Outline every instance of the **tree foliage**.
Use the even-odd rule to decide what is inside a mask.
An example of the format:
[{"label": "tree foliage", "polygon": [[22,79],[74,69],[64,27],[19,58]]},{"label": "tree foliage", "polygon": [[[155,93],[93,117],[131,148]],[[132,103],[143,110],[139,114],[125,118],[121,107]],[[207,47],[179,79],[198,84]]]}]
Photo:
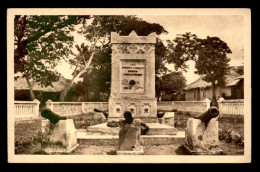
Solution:
[{"label": "tree foliage", "polygon": [[162,91],[166,94],[170,94],[177,93],[177,92],[182,90],[186,85],[186,80],[182,74],[181,72],[170,72],[172,73],[166,74],[163,76],[162,77],[162,84],[163,82]]},{"label": "tree foliage", "polygon": [[204,76],[203,79],[204,81],[212,83],[213,96],[212,97],[212,104],[217,106],[217,103],[215,93],[215,88],[216,84],[224,84],[224,76],[229,73],[229,64],[228,64],[230,60],[227,56],[227,54],[232,53],[230,49],[226,43],[217,37],[211,37],[209,36],[205,39],[198,38],[195,34],[185,33],[186,34],[178,35],[173,41],[168,41],[169,53],[167,61],[171,62],[175,62],[176,68],[180,68],[187,69],[187,65],[184,63],[190,60],[195,61],[195,65],[196,69],[195,73]]},{"label": "tree foliage", "polygon": [[14,43],[15,47],[14,54],[14,68],[15,73],[21,73],[26,79],[28,83],[31,93],[33,100],[34,98],[33,92],[31,86],[31,82],[35,81],[40,83],[42,85],[47,86],[52,85],[52,82],[59,80],[59,73],[55,69],[55,67],[61,59],[61,58],[65,59],[72,53],[71,48],[73,44],[73,37],[69,34],[73,30],[73,26],[79,23],[85,21],[83,20],[89,16],[52,16],[22,15],[16,15],[14,19]]},{"label": "tree foliage", "polygon": [[183,72],[178,72],[174,71],[163,75],[160,77],[156,77],[156,92],[157,100],[159,101],[164,98],[168,96],[167,100],[173,100],[175,96],[176,95],[182,92],[183,89],[186,85],[186,80],[182,73]]}]

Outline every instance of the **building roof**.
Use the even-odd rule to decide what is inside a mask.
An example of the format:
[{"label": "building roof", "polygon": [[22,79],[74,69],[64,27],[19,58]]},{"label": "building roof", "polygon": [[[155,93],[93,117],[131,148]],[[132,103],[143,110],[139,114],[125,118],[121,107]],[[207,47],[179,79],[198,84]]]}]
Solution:
[{"label": "building roof", "polygon": [[[59,80],[60,81],[54,82],[52,83],[53,87],[50,86],[46,87],[42,86],[38,83],[36,82],[32,83],[32,89],[35,91],[52,92],[60,92],[64,90],[70,81],[62,76],[61,76]],[[20,77],[15,81],[14,82],[14,86],[15,90],[29,90],[29,87],[25,78],[21,77]]]},{"label": "building roof", "polygon": [[184,90],[188,90],[198,88],[204,88],[212,86],[210,85],[212,84],[207,82],[203,80],[202,81],[203,76],[200,76],[199,78],[185,87]]},{"label": "building roof", "polygon": [[[240,80],[244,78],[244,76],[243,75],[239,75],[239,74],[232,70],[231,70],[229,75],[226,75],[225,78],[225,84],[226,82],[225,86],[227,87],[237,85]],[[188,90],[198,88],[206,88],[211,86],[211,83],[209,83],[203,80],[203,76],[201,76],[201,77],[185,87],[184,90]]]},{"label": "building roof", "polygon": [[243,74],[242,76],[237,77],[236,79],[225,85],[228,87],[231,86],[234,86],[238,84],[240,80],[244,78]]}]

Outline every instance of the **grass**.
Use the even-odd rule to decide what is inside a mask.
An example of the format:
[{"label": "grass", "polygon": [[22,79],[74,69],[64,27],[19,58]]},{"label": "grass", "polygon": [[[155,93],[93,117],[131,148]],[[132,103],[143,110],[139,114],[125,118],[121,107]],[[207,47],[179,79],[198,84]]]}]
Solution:
[{"label": "grass", "polygon": [[30,154],[36,151],[40,150],[40,143],[39,145],[41,138],[41,120],[35,120],[31,121],[17,122],[15,124],[15,153],[18,154]]}]

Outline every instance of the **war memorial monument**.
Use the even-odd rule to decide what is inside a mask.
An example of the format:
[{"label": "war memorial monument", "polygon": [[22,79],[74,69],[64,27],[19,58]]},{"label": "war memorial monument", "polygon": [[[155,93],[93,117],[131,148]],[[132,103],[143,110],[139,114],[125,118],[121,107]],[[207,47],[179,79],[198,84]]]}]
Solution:
[{"label": "war memorial monument", "polygon": [[105,122],[100,124],[90,126],[83,132],[76,133],[75,128],[71,119],[64,119],[58,115],[48,110],[46,114],[43,110],[41,115],[49,120],[43,120],[43,125],[42,132],[46,135],[46,140],[54,143],[61,142],[65,148],[57,151],[67,152],[71,152],[80,145],[112,146],[118,146],[116,150],[116,155],[144,155],[143,145],[162,145],[181,144],[185,138],[183,146],[192,154],[220,154],[224,152],[218,148],[218,108],[212,107],[206,112],[197,117],[188,119],[187,127],[185,132],[179,132],[174,126],[174,110],[167,110],[157,109],[157,101],[155,95],[155,52],[156,34],[152,33],[147,36],[139,36],[133,31],[127,36],[121,36],[115,33],[111,32],[112,56],[112,63],[111,90],[108,113],[95,109],[95,113],[103,114],[106,118]]}]

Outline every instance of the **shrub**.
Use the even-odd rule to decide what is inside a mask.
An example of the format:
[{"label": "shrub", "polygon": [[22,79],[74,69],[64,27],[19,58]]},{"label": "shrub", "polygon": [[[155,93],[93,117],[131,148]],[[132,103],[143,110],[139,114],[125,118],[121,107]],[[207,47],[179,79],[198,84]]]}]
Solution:
[{"label": "shrub", "polygon": [[228,143],[233,143],[240,146],[244,146],[244,138],[243,134],[241,134],[233,130],[225,130],[219,129],[219,139],[220,141],[224,141]]},{"label": "shrub", "polygon": [[76,129],[85,129],[89,126],[90,126],[102,123],[102,121],[98,120],[97,121],[94,117],[95,113],[91,112],[87,113],[86,113],[74,116],[71,116],[72,119],[73,117],[74,124]]}]

